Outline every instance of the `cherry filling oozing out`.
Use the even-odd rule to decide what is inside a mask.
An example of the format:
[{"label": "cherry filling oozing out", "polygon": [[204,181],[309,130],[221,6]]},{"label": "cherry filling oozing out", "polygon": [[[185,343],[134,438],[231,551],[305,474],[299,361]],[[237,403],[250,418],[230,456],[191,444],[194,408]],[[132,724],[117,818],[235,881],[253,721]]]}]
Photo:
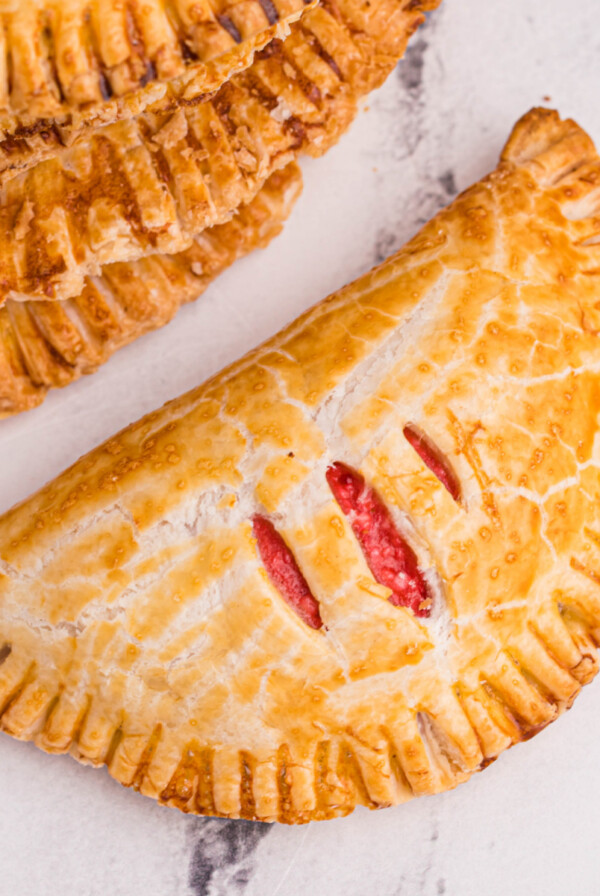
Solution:
[{"label": "cherry filling oozing out", "polygon": [[445,487],[455,501],[460,502],[461,496],[460,483],[449,462],[436,446],[423,434],[411,424],[407,424],[403,430],[403,435],[425,464]]},{"label": "cherry filling oozing out", "polygon": [[367,485],[362,475],[341,462],[337,462],[328,468],[326,475],[329,486],[342,511],[348,518],[353,531],[364,553],[368,565],[375,579],[392,591],[389,601],[396,606],[409,607],[418,617],[426,617],[430,614],[432,599],[428,585],[419,568],[415,553],[399,532],[388,509],[374,489]]},{"label": "cherry filling oozing out", "polygon": [[314,629],[320,629],[323,625],[320,614],[318,602],[313,595],[291,551],[272,523],[266,518],[258,514],[253,517],[253,532],[256,539],[260,556],[269,577],[282,596],[304,622]]}]

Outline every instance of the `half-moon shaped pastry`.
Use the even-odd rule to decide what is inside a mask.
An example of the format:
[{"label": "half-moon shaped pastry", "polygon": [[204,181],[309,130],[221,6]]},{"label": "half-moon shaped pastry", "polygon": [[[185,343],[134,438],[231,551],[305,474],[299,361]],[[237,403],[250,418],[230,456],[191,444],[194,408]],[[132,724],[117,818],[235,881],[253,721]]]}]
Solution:
[{"label": "half-moon shaped pastry", "polygon": [[160,113],[181,103],[189,104],[218,89],[232,75],[251,64],[255,51],[262,49],[272,38],[288,36],[290,24],[301,16],[310,0],[161,0],[4,0],[0,4],[0,177],[30,166],[54,153],[55,149],[72,143],[97,127],[134,116],[148,108]]},{"label": "half-moon shaped pastry", "polygon": [[496,171],[461,195],[388,262],[306,313],[278,335],[200,387],[121,432],[0,520],[0,713],[5,732],[109,769],[120,782],[184,811],[291,823],[343,815],[359,804],[377,808],[452,787],[559,716],[596,672],[600,628],[600,361],[598,308],[600,160],[588,135],[552,112],[535,109],[517,124]]},{"label": "half-moon shaped pastry", "polygon": [[81,294],[86,277],[98,275],[105,264],[131,261],[153,254],[183,252],[203,229],[225,223],[239,205],[250,202],[272,172],[285,166],[300,147],[316,155],[330,146],[354,117],[357,98],[380,84],[401,56],[412,32],[423,20],[422,8],[432,6],[431,0],[379,0],[376,7],[361,0],[338,0],[306,13],[285,42],[273,41],[257,58],[251,68],[230,80],[212,100],[158,114],[150,111],[96,130],[92,135],[5,183],[0,208],[0,304],[7,299],[67,299]]},{"label": "half-moon shaped pastry", "polygon": [[[242,251],[249,251],[256,242],[257,215],[261,232],[266,237],[263,211],[267,203],[272,216],[269,236],[273,235],[289,212],[300,183],[290,167],[283,181],[270,178],[257,204],[251,200],[263,175],[301,151],[316,155],[326,152],[350,124],[356,112],[359,98],[382,81],[401,55],[415,20],[415,9],[409,17],[390,15],[395,2],[388,4],[387,28],[371,15],[368,20],[370,37],[359,29],[360,1],[350,0],[345,6],[346,26],[323,7],[307,13],[302,23],[295,25],[286,45],[276,41],[248,73],[233,79],[210,104],[195,114],[207,117],[212,139],[198,179],[209,186],[212,205],[222,217],[237,202],[250,203],[231,227],[227,222],[197,236],[192,247],[176,256],[157,255],[150,259],[104,266],[98,278],[87,278],[81,294],[65,302],[9,301],[0,310],[0,416],[24,411],[40,403],[50,387],[64,386],[103,363],[117,348],[170,320],[179,305],[198,297],[211,279]],[[302,95],[297,94],[289,78],[289,48],[302,81]],[[173,181],[184,165],[175,145],[167,148],[169,161],[174,163]],[[195,163],[183,167],[189,190]],[[181,120],[178,112],[169,124],[172,134]],[[198,275],[198,250],[201,254],[202,275]],[[184,145],[181,150],[194,156],[193,149]],[[273,116],[273,96],[280,114]],[[253,121],[252,130],[244,122]],[[27,230],[20,236],[31,238]]]}]

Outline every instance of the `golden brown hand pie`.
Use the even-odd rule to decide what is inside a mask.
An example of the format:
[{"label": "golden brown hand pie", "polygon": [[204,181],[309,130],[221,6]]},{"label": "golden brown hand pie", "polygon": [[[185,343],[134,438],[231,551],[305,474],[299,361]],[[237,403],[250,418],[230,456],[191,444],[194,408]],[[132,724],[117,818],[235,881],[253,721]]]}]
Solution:
[{"label": "golden brown hand pie", "polygon": [[[317,155],[328,149],[352,120],[360,96],[381,82],[402,52],[415,18],[388,14],[388,27],[383,29],[376,19],[369,18],[370,41],[360,29],[360,3],[355,0],[345,5],[346,28],[324,8],[308,13],[301,28],[298,24],[285,47],[276,42],[248,74],[225,87],[206,111],[211,114],[212,129],[211,154],[204,160],[203,179],[210,184],[215,206],[221,196],[220,215],[243,198],[247,203],[260,183],[248,159],[260,157],[262,146],[269,147],[265,169],[269,171],[302,150]],[[37,406],[50,387],[63,386],[96,367],[118,348],[146,331],[166,323],[179,305],[199,296],[209,279],[182,273],[181,264],[189,264],[190,249],[174,260],[170,255],[104,267],[99,280],[89,278],[80,296],[64,302],[8,302],[0,312],[0,417]],[[257,213],[261,219],[267,198],[275,230],[288,212],[293,193],[285,187],[285,209],[271,190],[273,184],[283,184],[271,176],[266,197],[250,203],[251,219],[245,213],[233,223],[214,227],[209,237],[196,238],[195,246],[202,245],[202,267],[215,275],[239,253],[242,240],[245,252],[253,247]],[[303,95],[313,97],[309,102],[295,100],[293,126],[287,126],[285,114],[274,121],[269,111],[274,102],[267,91],[259,92],[256,83],[270,83],[275,94],[283,98],[293,89],[287,85],[288,48],[293,48],[297,69],[302,72]],[[251,133],[245,126],[248,110],[256,124]],[[169,157],[181,166],[174,150]],[[241,133],[244,142],[230,136]],[[225,127],[216,131],[215,120]],[[164,271],[169,271],[169,283],[165,282]]]},{"label": "golden brown hand pie", "polygon": [[263,48],[272,38],[287,36],[290,24],[301,16],[309,0],[133,0],[1,0],[0,7],[0,176],[27,167],[52,154],[55,148],[72,143],[96,127],[136,115],[148,108],[158,112],[180,103],[190,103],[219,88],[231,75],[250,65],[255,51]]},{"label": "golden brown hand pie", "polygon": [[213,100],[162,114],[147,112],[94,131],[92,135],[6,183],[0,211],[0,304],[7,299],[64,299],[81,294],[86,276],[99,275],[102,265],[162,253],[182,252],[202,229],[224,223],[239,205],[250,201],[273,171],[285,166],[301,148],[317,156],[333,143],[352,119],[358,98],[382,82],[403,52],[411,33],[423,19],[422,9],[435,4],[427,0],[380,0],[375,8],[364,0],[335,0],[306,13],[285,42],[274,41],[257,57],[252,68],[224,85]]},{"label": "golden brown hand pie", "polygon": [[52,752],[69,751],[84,762],[106,765],[117,780],[185,811],[297,823],[344,814],[360,803],[375,808],[451,787],[557,717],[596,672],[600,619],[600,466],[598,428],[600,401],[597,294],[600,161],[587,134],[552,112],[536,109],[517,124],[496,171],[466,192],[387,263],[328,299],[215,378],[123,431],[0,520],[0,694],[3,730]]},{"label": "golden brown hand pie", "polygon": [[205,231],[197,237],[189,249],[176,256],[154,256],[134,262],[107,266],[100,277],[88,280],[80,297],[62,302],[7,302],[0,309],[0,417],[29,409],[41,403],[50,387],[63,386],[95,370],[117,350],[147,332],[165,325],[184,303],[195,300],[222,271],[240,257],[259,247],[265,247],[281,230],[302,188],[301,171],[294,161],[284,169],[273,174],[248,206],[242,206],[230,221]]}]

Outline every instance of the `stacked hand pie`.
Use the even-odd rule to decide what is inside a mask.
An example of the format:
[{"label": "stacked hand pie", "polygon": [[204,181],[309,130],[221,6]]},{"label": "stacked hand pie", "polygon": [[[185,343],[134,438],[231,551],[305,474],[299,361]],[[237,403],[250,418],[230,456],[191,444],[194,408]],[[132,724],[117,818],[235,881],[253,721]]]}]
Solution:
[{"label": "stacked hand pie", "polygon": [[169,320],[182,303],[195,299],[223,268],[254,247],[265,245],[279,230],[302,186],[296,159],[301,151],[317,157],[331,147],[352,121],[360,98],[382,83],[401,56],[410,36],[439,0],[323,0],[318,4],[297,0],[45,0],[20,5],[8,0],[0,6],[5,44],[0,49],[0,177],[2,184],[0,255],[0,416],[37,406],[51,387],[64,385],[97,368],[119,347]]}]

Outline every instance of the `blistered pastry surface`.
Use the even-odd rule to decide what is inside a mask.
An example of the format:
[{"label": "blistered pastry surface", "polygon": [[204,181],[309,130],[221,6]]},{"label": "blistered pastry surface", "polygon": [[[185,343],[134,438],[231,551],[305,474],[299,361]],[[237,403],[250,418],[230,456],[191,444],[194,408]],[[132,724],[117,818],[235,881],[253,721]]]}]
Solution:
[{"label": "blistered pastry surface", "polygon": [[[107,764],[114,777],[166,802],[190,811],[296,822],[346,813],[359,802],[375,807],[451,787],[554,719],[595,673],[600,606],[597,415],[600,392],[596,316],[598,159],[592,143],[575,124],[536,110],[517,124],[497,171],[462,195],[389,262],[324,302],[224,373],[117,435],[0,521],[0,556],[3,658],[0,674],[4,730],[54,751],[70,750],[85,761]],[[415,553],[434,595],[428,618],[388,602],[389,591],[376,581],[350,524],[327,485],[326,470],[337,461],[356,469],[376,491]],[[251,528],[254,514],[267,515],[284,539],[319,605],[323,628],[310,628],[284,600],[264,569]],[[448,460],[460,484],[458,501],[402,434],[408,424],[419,429]]]},{"label": "blistered pastry surface", "polygon": [[40,404],[50,387],[64,387],[83,375],[92,373],[116,351],[148,332],[168,323],[184,303],[196,300],[214,279],[236,260],[256,248],[265,247],[280,231],[302,189],[301,171],[294,161],[283,170],[274,172],[252,200],[238,209],[231,220],[204,231],[196,237],[188,250],[173,256],[157,256],[132,262],[106,266],[100,277],[88,280],[80,296],[64,302],[7,302],[0,310],[0,417],[31,409]]},{"label": "blistered pastry surface", "polygon": [[[252,204],[258,191],[301,151],[319,155],[329,149],[354,118],[360,97],[378,85],[392,71],[413,29],[422,21],[421,5],[386,0],[367,16],[360,0],[341,5],[324,4],[307,12],[284,43],[275,42],[255,62],[249,71],[237,76],[200,107],[152,117],[154,129],[140,151],[148,166],[139,175],[120,161],[122,146],[117,140],[111,151],[114,163],[96,185],[96,198],[61,165],[70,157],[67,152],[42,166],[42,175],[23,177],[6,211],[4,275],[0,298],[23,288],[0,308],[0,416],[18,412],[39,404],[49,387],[63,386],[102,363],[117,347],[168,320],[181,302],[196,298],[208,281],[204,274],[197,276],[198,264],[215,272],[233,259],[224,242],[240,245],[235,233],[252,234],[254,225],[234,212],[240,206],[264,208],[269,187],[262,191],[263,200]],[[174,257],[156,251],[166,234],[146,229],[133,213],[152,201],[150,185],[157,184],[158,207],[172,185],[178,184],[173,206],[187,211],[185,230],[174,235],[173,244],[191,245]],[[97,276],[83,275],[99,262],[130,251],[154,253],[151,258],[103,264]],[[84,159],[92,183],[103,157],[87,155],[79,144],[78,157]],[[106,152],[112,145],[105,135],[117,134],[125,124],[106,129],[102,144]],[[50,303],[44,299],[72,290],[73,298]],[[30,290],[43,296],[43,300],[23,300]],[[99,206],[107,218],[103,223],[96,219]],[[282,216],[272,205],[272,220]],[[93,230],[96,242],[86,250]],[[88,150],[99,141],[89,139]],[[56,204],[48,203],[51,191]],[[282,200],[293,195],[286,190]]]},{"label": "blistered pastry surface", "polygon": [[26,3],[4,0],[0,6],[0,169],[4,179],[54,153],[53,149],[85,139],[90,131],[119,120],[132,118],[144,111],[162,112],[180,103],[194,103],[218,89],[228,79],[251,64],[255,53],[275,38],[287,37],[290,27],[313,3],[309,0],[173,0],[30,0]]},{"label": "blistered pastry surface", "polygon": [[228,81],[212,100],[146,111],[92,131],[90,135],[3,183],[0,207],[0,304],[7,299],[67,299],[81,294],[87,276],[97,276],[104,264],[132,261],[153,254],[183,252],[202,229],[224,223],[240,204],[249,202],[272,172],[286,165],[295,150],[303,148],[317,156],[332,144],[354,115],[357,99],[384,79],[400,57],[411,34],[423,20],[423,3],[412,0],[384,0],[375,11],[361,0],[349,0],[308,10],[286,40],[270,42],[249,70]]}]

